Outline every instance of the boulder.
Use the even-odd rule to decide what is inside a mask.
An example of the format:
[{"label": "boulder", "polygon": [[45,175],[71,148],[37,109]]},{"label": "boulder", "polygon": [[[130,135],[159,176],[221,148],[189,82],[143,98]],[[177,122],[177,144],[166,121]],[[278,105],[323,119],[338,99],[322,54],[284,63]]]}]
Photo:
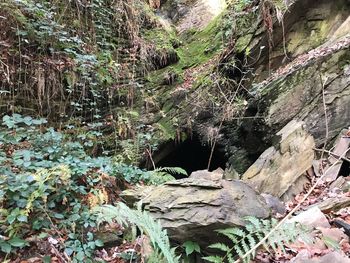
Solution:
[{"label": "boulder", "polygon": [[[229,181],[227,180],[211,180],[199,178],[187,178],[163,184],[159,186],[153,187],[151,191],[146,190],[147,196],[142,197],[142,202],[146,210],[150,212],[156,219],[159,219],[163,227],[167,230],[169,235],[172,240],[179,244],[189,240],[196,242],[204,248],[208,245],[217,241],[217,236],[213,230],[244,225],[244,216],[254,216],[258,218],[267,218],[270,214],[269,209],[263,197],[261,196],[249,186],[243,182],[236,180]],[[132,200],[130,189],[127,194],[128,200]],[[143,191],[136,190],[135,195],[139,194]]]},{"label": "boulder", "polygon": [[289,189],[292,184],[312,166],[312,162],[314,158],[314,153],[313,149],[315,145],[313,137],[304,130],[303,122],[293,120],[285,126],[282,130],[277,133],[280,139],[276,145],[267,149],[247,171],[243,174],[242,179],[254,187],[261,193],[268,193],[280,198]]}]

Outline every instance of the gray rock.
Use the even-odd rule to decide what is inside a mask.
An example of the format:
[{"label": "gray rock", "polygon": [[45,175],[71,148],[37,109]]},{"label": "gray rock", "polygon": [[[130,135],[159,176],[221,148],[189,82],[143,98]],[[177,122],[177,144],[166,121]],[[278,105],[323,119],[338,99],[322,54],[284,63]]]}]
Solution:
[{"label": "gray rock", "polygon": [[212,172],[207,171],[209,170],[201,170],[192,172],[189,178],[196,179],[204,179],[212,181],[217,181],[223,179],[224,172],[225,171],[220,168],[217,169]]},{"label": "gray rock", "polygon": [[270,209],[271,207],[271,209],[274,214],[278,214],[277,213],[281,215],[285,214],[286,210],[284,203],[280,201],[281,200],[277,198],[272,195],[262,193],[264,194],[260,194],[264,197],[267,204]]},{"label": "gray rock", "polygon": [[330,225],[326,217],[321,211],[318,207],[314,207],[302,212],[288,221],[292,223],[293,222],[297,222],[303,225],[315,228],[319,227],[330,228]]},{"label": "gray rock", "polygon": [[[243,219],[246,216],[254,216],[258,218],[267,218],[270,214],[269,209],[263,197],[259,195],[248,185],[240,181],[236,181],[218,180],[214,181],[205,179],[186,178],[155,187],[150,191],[146,191],[148,194],[142,198],[145,209],[151,213],[155,218],[160,220],[162,225],[167,231],[172,240],[181,244],[188,240],[195,241],[204,247],[214,242],[218,238],[213,230],[229,227],[245,225]],[[140,195],[140,190],[136,192]],[[130,190],[128,194],[130,197]]]},{"label": "gray rock", "polygon": [[346,136],[347,130],[343,130],[339,135],[334,144],[332,148],[332,151],[326,153],[330,154],[329,155],[328,159],[329,167],[325,167],[324,170],[325,170],[324,181],[330,181],[332,182],[336,180],[340,174],[339,173],[343,164],[344,160],[342,159],[347,156],[346,155],[349,150],[350,142],[350,138]]}]

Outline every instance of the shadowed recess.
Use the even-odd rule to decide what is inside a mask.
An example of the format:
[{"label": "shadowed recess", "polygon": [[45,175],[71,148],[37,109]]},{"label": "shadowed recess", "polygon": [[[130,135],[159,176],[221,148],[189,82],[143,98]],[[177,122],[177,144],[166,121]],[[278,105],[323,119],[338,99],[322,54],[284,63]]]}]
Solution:
[{"label": "shadowed recess", "polygon": [[[180,167],[186,170],[189,175],[194,171],[199,170],[207,169],[209,157],[210,157],[211,147],[208,145],[203,145],[201,141],[195,136],[191,137],[183,142],[177,143],[173,141],[165,143],[155,155],[155,163],[157,167]],[[217,147],[214,150],[211,163],[209,170],[214,170],[220,167],[225,170],[227,159],[225,155],[224,149]],[[178,179],[182,176],[174,176]]]}]

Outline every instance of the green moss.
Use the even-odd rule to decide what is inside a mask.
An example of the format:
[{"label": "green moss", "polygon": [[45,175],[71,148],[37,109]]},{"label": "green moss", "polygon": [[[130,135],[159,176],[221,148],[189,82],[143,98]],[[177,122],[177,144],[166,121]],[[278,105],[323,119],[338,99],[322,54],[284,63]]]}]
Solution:
[{"label": "green moss", "polygon": [[242,36],[237,39],[235,47],[236,47],[236,51],[239,53],[245,50],[248,46],[251,41],[251,40],[253,36],[253,34],[247,34]]},{"label": "green moss", "polygon": [[[173,32],[168,32],[161,28],[148,30],[143,33],[147,41],[154,43],[157,48],[173,48],[174,41],[184,43],[175,49],[180,59],[177,63],[162,69],[151,72],[148,76],[146,86],[148,90],[151,90],[159,105],[162,105],[162,111],[163,116],[154,124],[160,134],[156,136],[160,139],[174,139],[178,136],[177,129],[179,124],[174,116],[176,116],[177,108],[182,106],[174,104],[172,97],[172,92],[176,86],[180,84],[183,80],[184,73],[190,68],[200,67],[207,62],[221,51],[223,46],[223,40],[222,26],[224,14],[214,19],[207,27],[200,31],[192,29],[184,33],[178,39]],[[193,73],[196,80],[192,85],[192,89],[196,89],[199,87],[210,87],[213,81],[208,77],[209,67],[197,72],[194,69]],[[164,76],[168,73],[173,73],[177,75],[176,83],[172,85],[164,85]],[[186,134],[181,134],[180,138],[186,138]]]},{"label": "green moss", "polygon": [[178,40],[174,32],[165,30],[164,28],[159,27],[157,28],[152,29],[148,30],[145,30],[142,34],[145,40],[146,40],[156,45],[157,48],[161,49],[165,48],[168,49],[172,49],[173,47],[173,43],[178,41]]},{"label": "green moss", "polygon": [[[201,31],[192,30],[185,33],[181,36],[181,40],[175,36],[173,32],[167,32],[163,29],[159,28],[151,30],[145,31],[144,35],[148,41],[152,41],[159,48],[172,48],[172,41],[180,41],[185,44],[177,48],[176,51],[180,59],[177,63],[162,69],[150,73],[147,78],[147,82],[146,86],[151,90],[158,93],[156,96],[163,105],[163,111],[168,112],[173,107],[172,103],[169,99],[171,96],[170,91],[173,89],[167,85],[163,85],[164,77],[169,72],[177,75],[176,83],[173,86],[180,84],[183,80],[184,73],[186,69],[204,64],[214,56],[220,52],[222,45],[222,35],[220,25],[222,21],[223,17],[219,16],[210,23],[206,28]],[[210,80],[209,78],[205,78],[206,73],[201,76],[196,76],[197,80],[193,86],[195,88]]]},{"label": "green moss", "polygon": [[170,111],[174,105],[172,101],[168,100],[164,103],[162,110],[165,114],[166,113]]},{"label": "green moss", "polygon": [[188,32],[183,35],[183,38],[186,42],[186,44],[182,46],[177,50],[180,60],[174,67],[180,70],[192,67],[197,66],[206,62],[221,50],[222,46],[222,35],[220,25],[223,15],[219,16],[209,23],[209,25],[201,31],[193,32],[188,36]]}]

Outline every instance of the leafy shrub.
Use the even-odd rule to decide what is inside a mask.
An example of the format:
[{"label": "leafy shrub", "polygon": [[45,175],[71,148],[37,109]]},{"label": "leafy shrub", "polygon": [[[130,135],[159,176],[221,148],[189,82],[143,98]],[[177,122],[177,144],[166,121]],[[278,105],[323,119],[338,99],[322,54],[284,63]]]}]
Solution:
[{"label": "leafy shrub", "polygon": [[[62,234],[68,237],[61,248],[77,262],[90,259],[95,248],[103,244],[94,238],[92,231],[96,226],[96,215],[90,212],[89,197],[104,194],[99,190],[104,189],[103,175],[108,174],[133,184],[141,182],[148,184],[158,184],[174,178],[169,173],[186,173],[181,168],[163,168],[152,171],[147,171],[121,163],[115,163],[111,157],[104,157],[92,158],[86,152],[84,146],[90,147],[89,136],[78,137],[82,142],[72,141],[72,137],[56,131],[52,128],[45,128],[46,120],[22,116],[17,113],[12,116],[4,116],[2,126],[0,127],[0,250],[4,253],[14,252],[19,248],[29,245],[25,238],[35,232],[43,232],[53,229],[57,236]],[[97,204],[107,202],[108,196],[102,200],[98,199]]]}]

